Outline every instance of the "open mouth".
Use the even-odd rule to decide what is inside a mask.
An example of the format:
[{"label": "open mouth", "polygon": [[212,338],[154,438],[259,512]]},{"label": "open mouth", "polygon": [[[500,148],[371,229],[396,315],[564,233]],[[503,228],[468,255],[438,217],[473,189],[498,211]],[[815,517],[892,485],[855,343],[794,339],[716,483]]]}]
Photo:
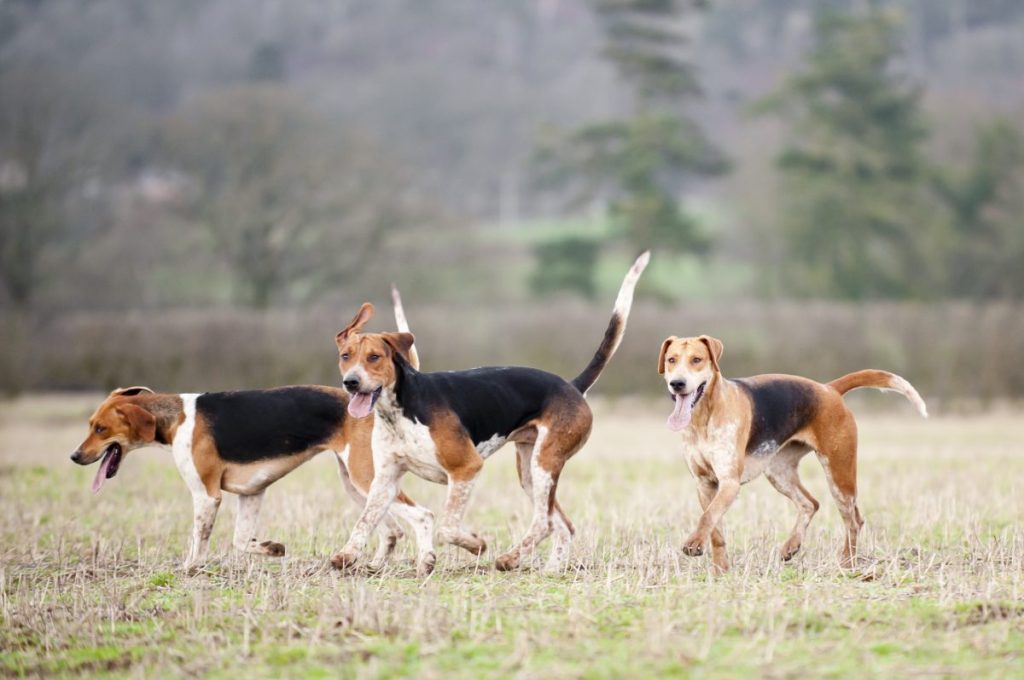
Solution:
[{"label": "open mouth", "polygon": [[374,406],[382,391],[382,387],[379,387],[371,392],[355,392],[351,397],[348,406],[348,414],[355,418],[363,418],[369,415],[372,411]]},{"label": "open mouth", "polygon": [[117,442],[112,442],[104,451],[99,468],[92,484],[92,489],[95,494],[101,489],[106,479],[112,478],[116,475],[123,456],[123,451],[121,445]]},{"label": "open mouth", "polygon": [[667,422],[669,429],[677,432],[682,430],[689,425],[692,415],[693,410],[704,394],[706,383],[702,383],[698,388],[689,394],[672,394],[670,395],[674,402],[674,409]]}]

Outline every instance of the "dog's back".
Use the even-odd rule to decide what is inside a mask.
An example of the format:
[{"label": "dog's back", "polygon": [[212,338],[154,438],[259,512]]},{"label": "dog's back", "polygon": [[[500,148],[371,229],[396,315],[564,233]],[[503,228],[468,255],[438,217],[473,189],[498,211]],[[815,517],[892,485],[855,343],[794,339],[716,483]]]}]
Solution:
[{"label": "dog's back", "polygon": [[204,420],[208,427],[219,455],[226,461],[237,463],[248,463],[266,459],[292,455],[323,446],[338,433],[344,422],[347,397],[342,390],[313,386],[294,386],[272,389],[204,393],[196,399],[196,415]]}]

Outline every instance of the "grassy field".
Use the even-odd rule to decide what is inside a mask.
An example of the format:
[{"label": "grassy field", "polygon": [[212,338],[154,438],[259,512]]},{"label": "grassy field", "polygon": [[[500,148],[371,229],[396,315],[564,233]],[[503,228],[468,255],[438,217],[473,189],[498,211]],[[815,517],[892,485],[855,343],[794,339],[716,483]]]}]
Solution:
[{"label": "grassy field", "polygon": [[[396,559],[384,573],[343,576],[328,568],[327,559],[344,541],[357,512],[340,487],[332,458],[320,457],[270,489],[264,509],[262,537],[285,542],[289,556],[276,560],[234,555],[229,548],[235,503],[226,500],[213,537],[211,562],[203,573],[188,578],[179,571],[191,523],[190,499],[169,458],[159,450],[134,452],[97,497],[88,488],[94,469],[77,468],[66,458],[81,438],[96,397],[30,397],[0,404],[0,674],[33,675],[109,672],[128,676],[196,675],[395,677],[534,677],[709,676],[1021,677],[1024,672],[1024,427],[1017,412],[922,420],[894,396],[890,413],[861,415],[860,504],[867,522],[862,538],[862,563],[850,573],[836,567],[840,522],[814,457],[806,458],[801,473],[822,505],[800,553],[790,565],[779,564],[777,551],[796,513],[762,478],[746,486],[726,519],[734,571],[713,579],[707,558],[686,558],[678,549],[699,515],[694,490],[675,437],[663,426],[669,402],[598,401],[591,443],[565,468],[559,498],[578,528],[569,573],[552,577],[533,570],[496,574],[489,562],[527,526],[529,507],[515,480],[512,451],[504,450],[490,459],[467,516],[467,526],[484,534],[491,548],[480,563],[453,548],[440,549],[437,572],[423,582],[413,576],[411,540],[403,541]],[[438,510],[444,489],[407,477],[406,490]]]}]

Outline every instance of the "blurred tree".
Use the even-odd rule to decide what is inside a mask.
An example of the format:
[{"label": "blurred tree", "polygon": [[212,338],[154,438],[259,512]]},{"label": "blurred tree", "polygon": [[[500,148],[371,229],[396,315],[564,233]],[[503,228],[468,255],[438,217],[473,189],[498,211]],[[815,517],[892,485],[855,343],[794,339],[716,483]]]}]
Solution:
[{"label": "blurred tree", "polygon": [[268,43],[263,43],[254,49],[249,59],[249,75],[252,80],[272,82],[285,80],[287,73],[285,54],[279,45]]},{"label": "blurred tree", "polygon": [[572,291],[588,298],[594,298],[596,291],[594,283],[593,271],[596,264],[599,246],[595,240],[583,237],[575,236],[554,240],[535,247],[536,266],[529,280],[531,291],[536,294],[544,294],[562,290]]},{"label": "blurred tree", "polygon": [[633,115],[586,125],[568,134],[552,130],[539,143],[536,153],[540,181],[550,188],[566,191],[578,202],[596,199],[606,201],[616,231],[635,248],[657,247],[678,252],[705,252],[711,243],[692,217],[680,206],[679,189],[687,177],[717,175],[729,169],[724,156],[682,110],[686,102],[702,94],[683,49],[686,40],[680,26],[688,14],[703,7],[705,3],[682,0],[595,0],[591,1],[606,35],[605,57],[612,62],[632,91]]},{"label": "blurred tree", "polygon": [[801,70],[789,76],[776,92],[759,102],[754,110],[781,116],[789,126],[790,136],[776,163],[783,174],[784,206],[781,231],[791,263],[781,274],[792,293],[829,295],[852,299],[932,295],[939,292],[937,281],[945,244],[944,217],[929,192],[929,167],[920,149],[928,134],[920,110],[920,91],[894,70],[900,51],[899,35],[893,15],[881,10],[869,10],[859,15],[824,12],[816,17],[814,43]]},{"label": "blurred tree", "polygon": [[973,161],[966,170],[941,169],[937,179],[938,191],[952,212],[955,240],[946,259],[946,270],[949,274],[949,293],[955,296],[1024,298],[1024,166],[1024,136],[1006,120],[998,120],[977,129]]},{"label": "blurred tree", "polygon": [[0,70],[0,283],[14,307],[25,310],[31,307],[41,286],[59,274],[74,249],[75,236],[88,224],[87,215],[98,203],[107,155],[102,152],[101,130],[115,115],[103,108],[91,87],[45,68],[14,64]]},{"label": "blurred tree", "polygon": [[166,157],[189,178],[190,189],[183,206],[187,218],[202,226],[215,252],[228,266],[235,285],[235,301],[263,309],[276,300],[308,299],[353,279],[368,268],[387,234],[411,220],[400,172],[385,161],[374,144],[352,136],[341,140],[293,93],[272,85],[238,87],[200,96],[169,121],[163,138]]}]

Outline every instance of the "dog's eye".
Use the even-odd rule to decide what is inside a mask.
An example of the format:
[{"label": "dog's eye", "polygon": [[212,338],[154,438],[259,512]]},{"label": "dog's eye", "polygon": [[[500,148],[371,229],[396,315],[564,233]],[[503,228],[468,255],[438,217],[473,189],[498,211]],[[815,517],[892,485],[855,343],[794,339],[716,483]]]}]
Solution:
[{"label": "dog's eye", "polygon": [[367,358],[368,362],[372,363],[376,362],[381,358],[379,354],[370,354]]},{"label": "dog's eye", "polygon": [[677,361],[677,359],[673,357],[671,357],[666,361],[670,364],[675,364]]},{"label": "dog's eye", "polygon": [[700,364],[703,360],[701,357],[694,357],[690,360],[692,365],[696,365]]},{"label": "dog's eye", "polygon": [[107,428],[102,425],[98,424],[94,427],[94,429],[95,433],[101,435],[105,433],[107,429]]},{"label": "dog's eye", "polygon": [[346,352],[347,353],[342,353],[340,356],[341,360],[346,361],[350,358],[350,354]]}]

